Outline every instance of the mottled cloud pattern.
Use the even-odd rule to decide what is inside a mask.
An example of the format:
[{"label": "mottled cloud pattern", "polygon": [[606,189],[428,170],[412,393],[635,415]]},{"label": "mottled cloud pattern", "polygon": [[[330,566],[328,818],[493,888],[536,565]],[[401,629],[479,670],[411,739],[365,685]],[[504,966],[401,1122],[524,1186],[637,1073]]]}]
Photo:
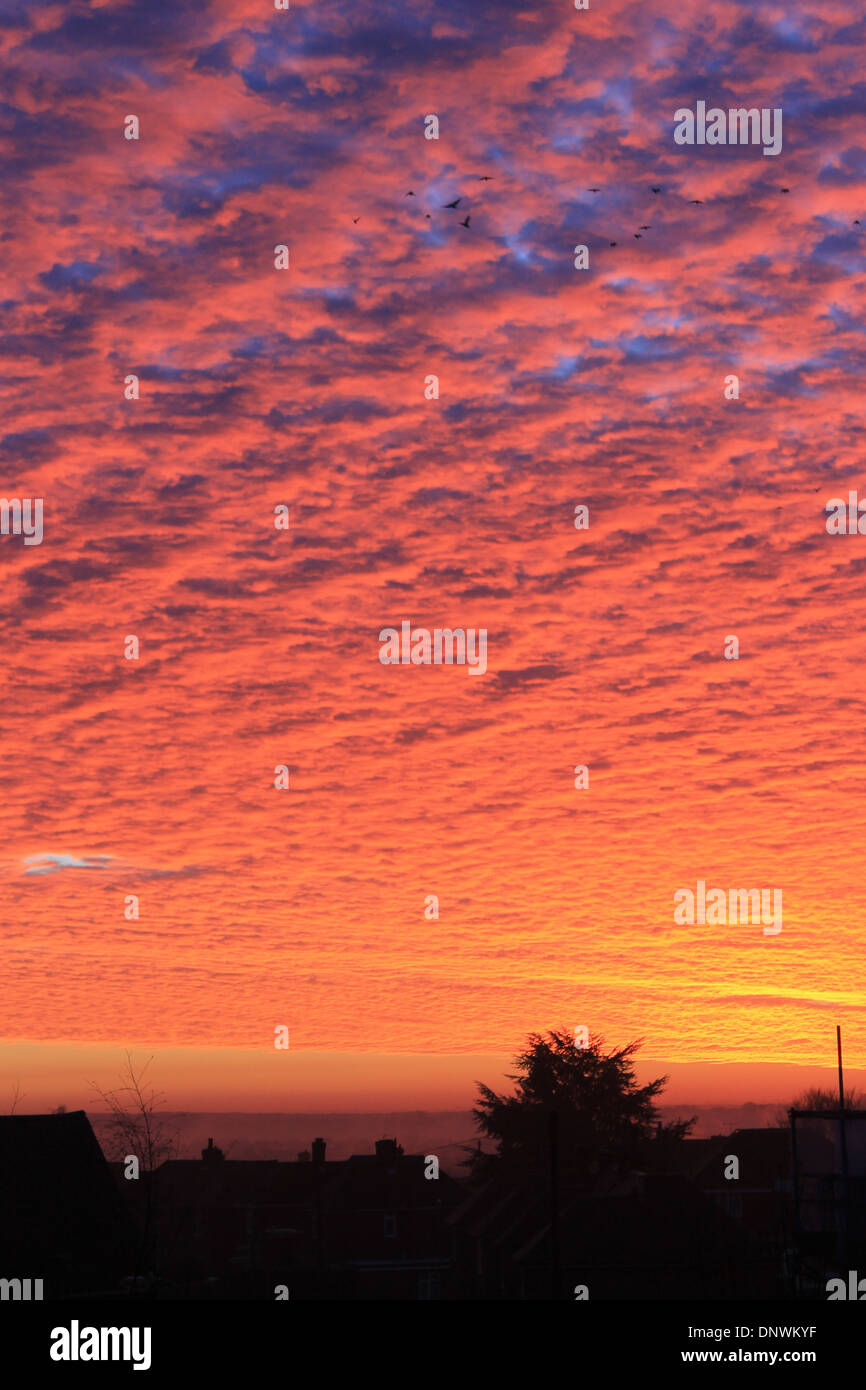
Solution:
[{"label": "mottled cloud pattern", "polygon": [[[866,825],[861,739],[866,538],[826,534],[824,503],[863,484],[865,20],[849,5],[654,4],[362,3],[134,4],[7,6],[0,22],[3,234],[1,495],[45,499],[43,544],[0,536],[3,579],[0,803],[7,1038],[270,1048],[275,1023],[290,1026],[293,1050],[507,1052],[532,1028],[578,1023],[672,1059],[809,1061],[841,1020],[852,1064],[863,1064],[861,972],[866,889],[855,862]],[[673,892],[697,881],[784,890],[784,932],[770,940],[752,926],[673,925]],[[675,146],[673,112],[696,104],[783,108],[784,150]],[[380,665],[378,631],[401,623],[488,629],[488,670]],[[123,918],[125,895],[140,895],[140,920]],[[140,660],[122,659],[126,635],[139,636]],[[440,140],[423,139],[427,113],[440,117]],[[440,921],[423,919],[429,893],[440,896]],[[126,375],[140,377],[140,400],[124,400]],[[290,790],[274,790],[274,766],[286,763]],[[589,766],[589,790],[574,789],[574,765]],[[140,140],[123,139],[127,114],[139,116]],[[739,636],[740,661],[723,659],[727,635]],[[289,532],[273,527],[278,503],[290,507]],[[291,248],[288,272],[273,269],[279,243]],[[724,399],[726,375],[740,377],[740,400]],[[426,375],[440,377],[440,399],[424,399]],[[574,269],[575,245],[589,247],[589,270]],[[589,529],[574,529],[576,504],[589,506]]]}]

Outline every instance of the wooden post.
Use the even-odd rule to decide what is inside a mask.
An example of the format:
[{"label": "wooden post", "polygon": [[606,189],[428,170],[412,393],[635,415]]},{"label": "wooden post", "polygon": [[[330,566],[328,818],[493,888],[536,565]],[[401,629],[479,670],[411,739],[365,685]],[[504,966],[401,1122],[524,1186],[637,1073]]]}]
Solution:
[{"label": "wooden post", "polygon": [[840,1135],[840,1151],[842,1166],[842,1200],[840,1206],[839,1250],[840,1258],[846,1263],[848,1256],[849,1178],[847,1146],[844,1112],[845,1107],[844,1100],[841,1037],[841,1027],[836,1025],[840,1119],[839,1123]]},{"label": "wooden post", "polygon": [[555,1109],[551,1109],[549,1115],[550,1195],[551,1202],[550,1223],[551,1253],[551,1297],[557,1301],[561,1296],[561,1284],[558,1216],[558,1117]]}]

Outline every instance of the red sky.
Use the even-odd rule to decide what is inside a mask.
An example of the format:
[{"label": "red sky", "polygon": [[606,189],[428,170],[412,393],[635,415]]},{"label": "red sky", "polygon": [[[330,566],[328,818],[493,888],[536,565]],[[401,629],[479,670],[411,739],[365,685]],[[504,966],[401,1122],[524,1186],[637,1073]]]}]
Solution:
[{"label": "red sky", "polygon": [[[866,820],[859,728],[866,537],[827,535],[825,502],[862,485],[864,344],[862,20],[848,8],[633,3],[594,6],[299,4],[279,14],[258,1],[185,8],[142,4],[46,5],[2,20],[4,233],[2,496],[45,499],[43,544],[0,535],[4,595],[0,689],[4,1086],[18,1078],[33,1106],[62,1103],[88,1077],[109,1085],[127,1048],[160,1054],[158,1082],[176,1105],[248,1109],[460,1105],[537,1029],[585,1024],[614,1045],[640,1036],[652,1074],[669,1069],[689,1099],[770,1099],[834,1060],[834,1024],[842,1023],[849,1066],[866,1069],[862,979],[864,896],[856,859]],[[784,149],[676,147],[673,111],[696,103],[783,108]],[[488,670],[380,665],[378,632],[402,622],[488,630]],[[701,878],[710,886],[782,889],[784,927],[674,925],[673,894]],[[141,139],[122,138],[126,114],[139,115]],[[289,1053],[272,1048],[278,1024],[290,1027]],[[574,270],[574,245],[590,247],[590,269]],[[140,400],[124,400],[126,374],[140,377]],[[574,765],[590,767],[589,790],[574,789]],[[426,895],[439,895],[439,921],[424,920]],[[440,116],[439,141],[423,138],[429,112]],[[274,245],[285,243],[291,268],[274,270]],[[289,531],[273,528],[278,503],[290,507]],[[139,637],[140,660],[123,660],[126,636]],[[574,530],[576,504],[589,506],[590,528]],[[128,894],[140,897],[140,920],[123,918]],[[290,789],[274,789],[276,765],[290,767]],[[439,400],[423,398],[428,374],[440,378]]]}]

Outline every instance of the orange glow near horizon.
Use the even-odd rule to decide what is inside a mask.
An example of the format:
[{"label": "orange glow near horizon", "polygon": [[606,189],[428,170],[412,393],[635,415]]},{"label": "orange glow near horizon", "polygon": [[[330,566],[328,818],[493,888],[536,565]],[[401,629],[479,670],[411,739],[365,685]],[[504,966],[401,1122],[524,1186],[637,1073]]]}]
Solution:
[{"label": "orange glow near horizon", "polygon": [[[385,1110],[468,1110],[477,1102],[477,1082],[482,1081],[501,1093],[512,1090],[513,1057],[497,1054],[425,1055],[313,1052],[277,1057],[261,1050],[184,1048],[132,1053],[139,1074],[147,1061],[146,1082],[164,1097],[160,1107],[167,1110],[272,1113],[360,1113]],[[67,1109],[103,1110],[104,1106],[93,1086],[105,1092],[119,1085],[126,1055],[110,1046],[20,1044],[0,1048],[0,1110],[19,1088],[18,1113],[43,1113],[65,1104]],[[836,1069],[773,1063],[681,1064],[646,1057],[636,1063],[636,1079],[642,1084],[665,1074],[669,1077],[658,1103],[682,1107],[685,1115],[698,1106],[789,1103],[811,1085],[836,1091]],[[845,1087],[866,1090],[866,1071],[846,1067]]]}]

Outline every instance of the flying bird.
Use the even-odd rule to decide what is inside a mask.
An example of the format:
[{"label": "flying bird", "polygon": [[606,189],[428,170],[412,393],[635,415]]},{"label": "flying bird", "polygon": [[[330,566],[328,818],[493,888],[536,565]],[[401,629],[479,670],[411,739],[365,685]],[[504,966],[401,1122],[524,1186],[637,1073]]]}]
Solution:
[{"label": "flying bird", "polygon": [[645,224],[640,227],[640,231],[651,229],[651,224]]},{"label": "flying bird", "polygon": [[459,197],[447,204],[442,206],[446,208],[456,208],[459,203],[462,199]]},{"label": "flying bird", "polygon": [[854,219],[852,225],[861,225],[860,219]]},{"label": "flying bird", "polygon": [[779,189],[781,193],[789,193],[789,188],[785,187],[783,187]]},{"label": "flying bird", "polygon": [[357,217],[352,219],[353,223],[357,224],[361,218]]},{"label": "flying bird", "polygon": [[654,194],[658,194],[662,191],[660,187],[652,187],[651,190]]},{"label": "flying bird", "polygon": [[424,215],[426,219],[430,219],[431,215],[428,213]]},{"label": "flying bird", "polygon": [[690,200],[691,203],[695,205],[703,205],[702,200],[698,200],[696,199],[694,200]]},{"label": "flying bird", "polygon": [[462,223],[458,224],[464,227],[469,228],[470,221],[470,217],[468,214]]},{"label": "flying bird", "polygon": [[601,190],[597,187],[591,187],[586,190],[596,193],[600,191]]},{"label": "flying bird", "polygon": [[610,242],[609,245],[610,247],[614,247],[618,244],[615,242]]},{"label": "flying bird", "polygon": [[407,196],[416,196],[414,192],[415,191],[410,190],[404,195]]},{"label": "flying bird", "polygon": [[642,239],[640,233],[636,233],[632,235],[634,235],[635,239]]},{"label": "flying bird", "polygon": [[479,176],[479,181],[490,181],[496,176]]}]

